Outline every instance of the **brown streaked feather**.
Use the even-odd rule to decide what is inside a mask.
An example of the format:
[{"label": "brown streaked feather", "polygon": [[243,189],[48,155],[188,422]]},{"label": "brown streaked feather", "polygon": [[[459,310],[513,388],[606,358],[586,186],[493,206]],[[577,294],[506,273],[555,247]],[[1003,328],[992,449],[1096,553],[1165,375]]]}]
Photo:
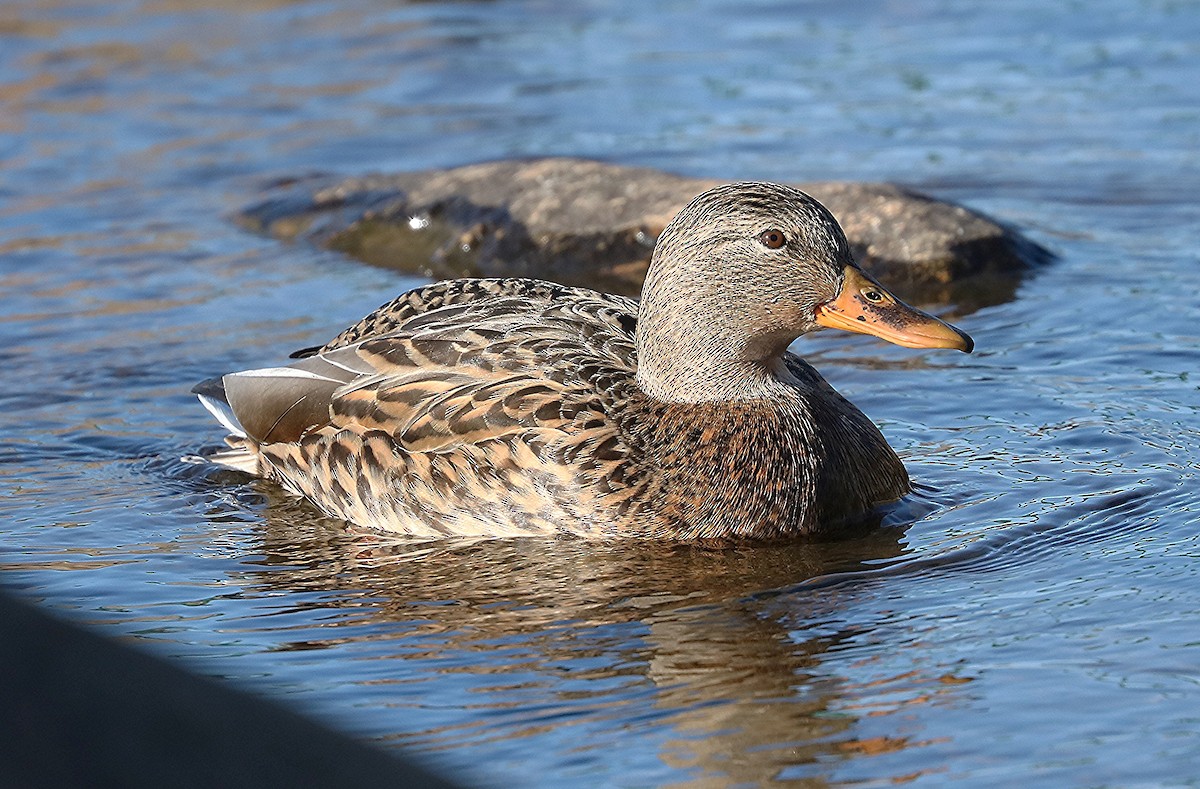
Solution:
[{"label": "brown streaked feather", "polygon": [[560,430],[586,412],[596,392],[595,379],[629,378],[633,371],[633,338],[619,322],[604,319],[616,311],[601,299],[588,300],[601,308],[599,316],[587,309],[591,304],[574,302],[569,306],[501,297],[470,306],[471,322],[459,325],[466,304],[453,306],[453,320],[441,320],[443,307],[417,317],[419,328],[407,323],[392,333],[367,339],[331,352],[340,355],[352,350],[371,373],[338,389],[329,400],[328,423],[339,428],[352,425],[385,430],[408,451],[429,451],[480,441],[518,431],[542,428]]},{"label": "brown streaked feather", "polygon": [[[511,280],[495,282],[442,283],[396,300],[315,355],[281,369],[328,374],[331,364],[343,378],[336,386],[314,380],[305,393],[309,424],[297,429],[292,424],[295,382],[282,373],[256,378],[259,398],[249,413],[262,423],[272,405],[286,413],[293,438],[284,442],[257,442],[265,473],[341,518],[409,533],[482,533],[489,522],[493,533],[538,534],[565,530],[594,536],[599,530],[594,494],[580,494],[624,456],[616,425],[607,417],[604,388],[631,377],[635,366],[633,301],[545,283]],[[266,393],[268,385],[288,381],[287,391]]]},{"label": "brown streaked feather", "polygon": [[[591,537],[618,534],[660,537],[774,536],[815,531],[820,523],[859,512],[908,488],[903,469],[872,425],[803,361],[787,353],[785,362],[807,396],[781,410],[778,403],[751,403],[717,409],[707,405],[663,404],[645,397],[632,381],[636,366],[634,301],[532,281],[528,300],[517,296],[521,280],[444,282],[398,298],[292,368],[344,378],[335,388],[312,386],[307,414],[316,416],[290,442],[244,442],[260,459],[261,472],[345,520],[417,536],[574,534]],[[864,422],[861,453],[883,471],[862,489],[822,476],[814,451],[817,444],[837,445],[840,437],[817,435],[812,422],[817,413],[836,424]],[[820,484],[839,490],[839,501],[823,508],[808,506]],[[263,401],[288,404],[287,396],[263,397]],[[876,463],[879,453],[895,462]]]},{"label": "brown streaked feather", "polygon": [[409,452],[402,449],[385,432],[352,429],[324,430],[306,437],[300,443],[262,446],[261,453],[273,476],[290,489],[317,502],[328,513],[346,520],[420,537],[548,535],[567,531],[583,536],[602,536],[596,513],[588,514],[584,508],[572,505],[577,481],[572,471],[538,451],[536,431],[522,435],[488,439],[460,446],[453,452]]},{"label": "brown streaked feather", "polygon": [[[326,351],[392,332],[416,320],[415,326],[424,325],[425,319],[440,320],[460,326],[471,325],[467,312],[481,304],[494,304],[494,300],[513,297],[531,307],[575,300],[592,305],[596,315],[601,321],[626,320],[621,330],[632,336],[637,310],[636,300],[543,281],[517,278],[494,279],[464,279],[443,281],[412,290],[383,305],[316,351]],[[439,311],[454,305],[468,305],[463,311]]]},{"label": "brown streaked feather", "polygon": [[779,185],[756,183],[721,186],[696,198],[663,230],[656,247],[641,301],[526,279],[454,280],[416,289],[390,301],[319,348],[296,352],[292,365],[229,375],[196,389],[203,402],[232,433],[227,461],[279,482],[336,517],[412,536],[562,534],[667,538],[781,537],[829,530],[909,491],[908,475],[875,426],[786,347],[791,340],[832,320],[829,304],[856,281],[848,244],[830,213],[803,193]]}]

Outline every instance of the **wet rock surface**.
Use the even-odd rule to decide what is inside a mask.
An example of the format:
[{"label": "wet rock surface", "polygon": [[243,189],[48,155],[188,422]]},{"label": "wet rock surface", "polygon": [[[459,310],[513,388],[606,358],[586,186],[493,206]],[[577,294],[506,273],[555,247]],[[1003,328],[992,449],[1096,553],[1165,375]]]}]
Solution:
[{"label": "wet rock surface", "polygon": [[[448,169],[342,179],[314,178],[278,185],[268,199],[241,212],[237,219],[244,227],[284,239],[302,238],[369,263],[436,278],[467,276],[530,276],[630,294],[638,293],[656,238],[668,221],[695,195],[723,181],[690,178],[654,170],[579,159],[555,158],[489,162]],[[1052,255],[1044,248],[1002,224],[968,208],[886,183],[815,182],[794,184],[823,202],[842,224],[860,263],[901,295],[923,303],[953,303],[964,309],[1010,300],[1022,276]]]}]

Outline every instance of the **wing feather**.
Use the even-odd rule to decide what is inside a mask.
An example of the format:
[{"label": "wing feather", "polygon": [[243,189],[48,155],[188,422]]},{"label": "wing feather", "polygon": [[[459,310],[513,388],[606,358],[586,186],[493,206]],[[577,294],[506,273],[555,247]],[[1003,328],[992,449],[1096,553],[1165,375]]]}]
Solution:
[{"label": "wing feather", "polygon": [[481,308],[493,316],[497,313],[484,305],[495,305],[508,298],[523,305],[528,312],[549,305],[586,305],[585,310],[604,322],[618,322],[627,333],[632,334],[637,310],[637,300],[543,281],[517,278],[493,279],[462,279],[443,281],[409,291],[383,305],[354,325],[348,328],[324,346],[296,351],[297,355],[310,356],[318,352],[325,352],[407,328],[416,330],[428,322],[467,326],[474,324],[472,311]]},{"label": "wing feather", "polygon": [[378,309],[316,352],[288,366],[225,376],[225,386],[234,414],[249,435],[262,441],[291,441],[315,431],[376,430],[385,432],[406,452],[445,451],[529,431],[587,425],[590,431],[577,437],[588,447],[605,441],[609,433],[591,435],[604,420],[601,392],[610,382],[630,377],[634,367],[635,300],[531,280],[459,280],[437,284],[405,294]]}]

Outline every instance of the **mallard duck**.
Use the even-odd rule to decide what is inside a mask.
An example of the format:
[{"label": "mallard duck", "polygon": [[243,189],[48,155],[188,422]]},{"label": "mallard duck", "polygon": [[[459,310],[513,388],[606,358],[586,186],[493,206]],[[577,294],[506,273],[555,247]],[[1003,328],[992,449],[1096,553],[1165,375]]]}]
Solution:
[{"label": "mallard duck", "polygon": [[972,350],[967,334],[898,300],[857,265],[835,217],[809,195],[788,186],[757,182],[720,186],[698,196],[669,223],[656,244],[640,300],[530,279],[457,279],[414,289],[387,303],[322,346],[299,351],[286,366],[231,373],[202,383],[193,390],[232,434],[216,462],[273,480],[334,516],[360,525],[418,537],[453,535],[511,536],[568,534],[592,538],[768,538],[826,533],[910,491],[907,471],[875,425],[787,347],[799,336],[825,326],[869,334],[906,347]]}]

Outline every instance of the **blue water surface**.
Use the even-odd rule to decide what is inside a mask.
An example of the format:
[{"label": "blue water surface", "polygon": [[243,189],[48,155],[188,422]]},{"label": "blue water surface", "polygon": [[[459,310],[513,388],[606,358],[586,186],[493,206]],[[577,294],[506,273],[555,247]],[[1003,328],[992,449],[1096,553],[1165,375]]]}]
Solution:
[{"label": "blue water surface", "polygon": [[[1183,786],[1200,784],[1200,296],[1200,4],[1188,1],[970,4],[935,1],[632,3],[138,0],[8,0],[0,19],[0,584],[62,615],[300,709],[384,747],[408,748],[483,785]],[[320,342],[418,280],[242,231],[230,217],[281,178],[444,167],[490,158],[573,154],[713,178],[892,180],[997,216],[1053,250],[1059,258],[1024,281],[1014,297],[961,318],[979,348],[972,356],[892,348],[870,338],[823,334],[795,345],[885,430],[919,486],[878,531],[844,542],[709,548],[540,541],[391,545],[347,529],[271,487],[188,460],[221,434],[187,389],[217,372],[278,362],[290,350]]]}]

